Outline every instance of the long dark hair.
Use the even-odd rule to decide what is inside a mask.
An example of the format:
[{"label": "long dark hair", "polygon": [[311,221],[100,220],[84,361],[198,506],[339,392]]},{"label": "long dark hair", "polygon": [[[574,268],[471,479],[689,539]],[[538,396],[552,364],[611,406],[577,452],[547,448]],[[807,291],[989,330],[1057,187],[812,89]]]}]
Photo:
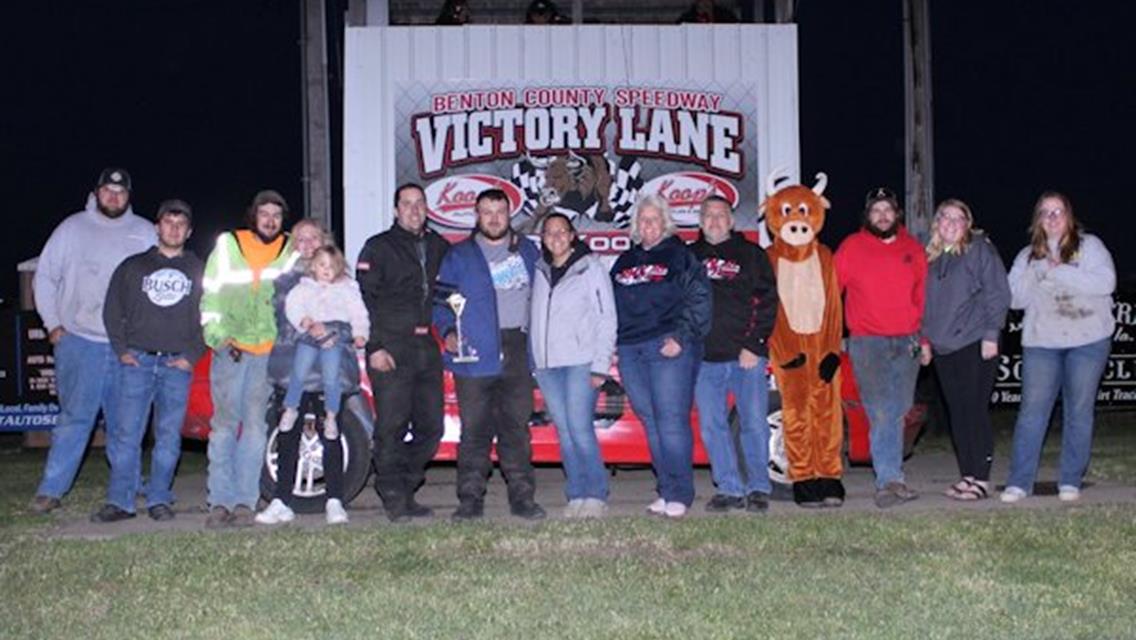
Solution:
[{"label": "long dark hair", "polygon": [[1043,217],[1045,213],[1042,209],[1042,203],[1047,199],[1056,199],[1061,201],[1067,223],[1065,235],[1059,241],[1059,258],[1061,263],[1070,263],[1080,248],[1083,227],[1075,216],[1071,202],[1067,196],[1057,191],[1044,191],[1035,202],[1032,220],[1029,230],[1031,241],[1031,260],[1038,260],[1050,258],[1047,240],[1043,225]]}]

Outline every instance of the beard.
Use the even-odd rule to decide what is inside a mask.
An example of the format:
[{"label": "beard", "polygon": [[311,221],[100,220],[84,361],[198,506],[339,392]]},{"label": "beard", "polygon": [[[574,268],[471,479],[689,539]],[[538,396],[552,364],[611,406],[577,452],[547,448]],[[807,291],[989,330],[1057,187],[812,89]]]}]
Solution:
[{"label": "beard", "polygon": [[870,223],[866,227],[872,235],[883,240],[890,239],[896,235],[898,228],[898,221],[893,221],[888,227],[882,229],[874,224]]},{"label": "beard", "polygon": [[255,235],[259,238],[262,243],[266,244],[270,244],[276,240],[281,234],[282,230],[278,230],[270,235],[266,235],[259,229],[253,229]]},{"label": "beard", "polygon": [[112,219],[117,219],[123,215],[128,207],[128,205],[116,208],[107,207],[101,202],[97,202],[97,209],[105,216]]},{"label": "beard", "polygon": [[510,227],[506,224],[498,233],[493,233],[481,226],[478,227],[478,232],[490,241],[495,241],[500,240],[506,237],[510,231]]}]

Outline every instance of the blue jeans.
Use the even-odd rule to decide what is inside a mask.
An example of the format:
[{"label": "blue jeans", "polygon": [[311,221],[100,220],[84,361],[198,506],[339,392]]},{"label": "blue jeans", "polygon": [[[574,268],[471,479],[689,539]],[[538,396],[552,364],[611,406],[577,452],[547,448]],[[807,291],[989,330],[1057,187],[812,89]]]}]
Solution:
[{"label": "blue jeans", "polygon": [[905,416],[912,407],[919,366],[913,347],[917,344],[913,336],[850,336],[847,341],[862,405],[870,422],[870,448],[877,489],[891,481],[904,482],[902,469]]},{"label": "blue jeans", "polygon": [[210,423],[211,428],[208,447],[208,501],[211,507],[221,506],[231,510],[239,504],[254,509],[260,494],[259,481],[265,455],[267,434],[266,415],[271,390],[267,378],[268,355],[255,355],[245,352],[237,363],[225,352],[213,351],[210,371],[210,386],[214,410]]},{"label": "blue jeans", "polygon": [[636,414],[642,422],[647,438],[657,482],[657,494],[666,501],[682,503],[689,507],[693,503],[694,493],[692,458],[693,436],[690,421],[694,383],[701,357],[701,344],[684,342],[682,352],[675,358],[666,358],[658,352],[664,340],[657,338],[637,343],[618,346],[619,367],[622,381]]},{"label": "blue jeans", "polygon": [[292,370],[284,402],[286,408],[298,408],[302,396],[305,379],[317,358],[320,364],[324,397],[325,411],[338,414],[340,410],[341,400],[340,362],[343,350],[337,342],[330,348],[319,348],[305,342],[296,342]]},{"label": "blue jeans", "polygon": [[93,341],[65,332],[54,348],[56,384],[60,410],[56,425],[52,431],[52,442],[37,495],[60,498],[70,490],[84,456],[96,418],[101,408],[110,433],[114,416],[117,390],[115,371],[118,361],[108,343]]},{"label": "blue jeans", "polygon": [[[720,494],[738,497],[755,492],[766,494],[771,492],[768,465],[769,460],[768,383],[765,358],[759,358],[757,366],[750,369],[742,369],[736,360],[721,362],[702,362],[698,373],[695,391],[702,440],[710,460],[713,479]],[[733,392],[740,425],[739,435],[746,482],[744,487],[738,467],[738,458],[729,425],[727,395]]]},{"label": "blue jeans", "polygon": [[1111,345],[1111,337],[1075,348],[1056,349],[1029,347],[1023,348],[1022,365],[1022,399],[1015,427],[1008,486],[1018,487],[1028,493],[1032,493],[1041,452],[1054,404],[1059,394],[1062,399],[1062,440],[1058,484],[1080,488],[1083,476],[1089,464],[1096,396],[1100,380],[1106,365]]},{"label": "blue jeans", "polygon": [[591,384],[590,365],[584,365],[538,369],[534,372],[542,393],[547,408],[556,427],[560,445],[561,459],[566,478],[565,495],[568,500],[588,498],[606,500],[608,495],[607,474],[600,452],[594,425],[594,414],[596,391]]},{"label": "blue jeans", "polygon": [[131,349],[131,354],[138,360],[139,366],[119,364],[117,373],[120,392],[117,403],[117,415],[107,441],[107,454],[111,467],[107,502],[129,512],[135,512],[134,504],[141,464],[141,443],[147,428],[147,417],[153,403],[155,414],[154,426],[155,434],[151,457],[149,481],[146,490],[147,507],[173,504],[172,484],[181,449],[181,427],[185,416],[192,373],[169,365],[170,361],[181,356],[174,354],[155,355]]}]

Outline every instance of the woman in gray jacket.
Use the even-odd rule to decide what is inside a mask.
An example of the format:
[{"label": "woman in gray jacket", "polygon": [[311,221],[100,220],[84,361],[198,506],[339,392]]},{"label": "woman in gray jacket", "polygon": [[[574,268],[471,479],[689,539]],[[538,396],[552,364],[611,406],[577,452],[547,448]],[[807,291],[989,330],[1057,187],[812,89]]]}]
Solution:
[{"label": "woman in gray jacket", "polygon": [[988,409],[998,361],[999,338],[1011,299],[1005,267],[997,251],[986,235],[973,227],[973,215],[968,205],[960,200],[948,199],[937,207],[927,251],[928,269],[923,326],[922,363],[927,365],[933,359],[945,400],[961,479],[946,490],[946,495],[957,500],[971,501],[988,498],[993,445],[992,426]]},{"label": "woman in gray jacket", "polygon": [[611,283],[607,270],[578,238],[569,218],[554,212],[545,218],[542,228],[542,258],[536,265],[532,287],[530,342],[536,368],[535,374],[547,408],[557,428],[564,472],[566,476],[565,492],[568,501],[564,517],[601,517],[606,512],[607,476],[594,429],[594,410],[597,390],[607,377],[615,346],[617,323]]}]

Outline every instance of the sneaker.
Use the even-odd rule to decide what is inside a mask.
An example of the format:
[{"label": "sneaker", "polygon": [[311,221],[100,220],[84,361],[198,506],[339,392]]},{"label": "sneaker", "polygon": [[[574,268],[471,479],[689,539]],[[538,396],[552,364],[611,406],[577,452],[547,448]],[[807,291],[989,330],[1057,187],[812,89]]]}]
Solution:
[{"label": "sneaker", "polygon": [[474,501],[470,500],[461,502],[457,510],[452,514],[451,519],[456,522],[477,520],[483,517],[483,503],[479,501]]},{"label": "sneaker", "polygon": [[175,513],[169,505],[163,504],[158,504],[148,508],[148,514],[151,519],[157,521],[169,521],[175,519]]},{"label": "sneaker", "polygon": [[294,427],[298,417],[298,410],[295,408],[286,408],[281,416],[278,426],[278,430],[281,432],[288,432]]},{"label": "sneaker", "polygon": [[602,518],[608,513],[608,506],[606,501],[596,498],[585,498],[579,509],[578,517],[583,519]]},{"label": "sneaker", "polygon": [[61,501],[57,498],[41,495],[37,495],[29,505],[29,509],[33,512],[39,514],[47,514],[56,509],[61,508]]},{"label": "sneaker", "polygon": [[562,515],[565,519],[572,519],[580,517],[580,511],[584,504],[584,499],[580,498],[569,500],[569,501],[563,510]]},{"label": "sneaker", "polygon": [[1058,489],[1058,499],[1063,502],[1074,502],[1079,500],[1081,496],[1081,492],[1080,488],[1070,485],[1061,485]]},{"label": "sneaker", "polygon": [[229,527],[232,521],[232,514],[225,506],[213,506],[205,522],[206,529],[215,529]]},{"label": "sneaker", "polygon": [[911,489],[904,483],[900,481],[892,481],[887,483],[876,492],[874,500],[877,507],[883,509],[889,508],[918,498],[918,493]]},{"label": "sneaker", "polygon": [[329,440],[333,440],[337,439],[339,435],[339,431],[335,415],[326,415],[324,422],[324,437]]},{"label": "sneaker", "polygon": [[666,518],[675,519],[682,519],[686,514],[688,509],[685,504],[678,502],[665,502],[664,512],[663,514]]},{"label": "sneaker", "polygon": [[1027,496],[1026,492],[1022,488],[1014,486],[1007,486],[1000,495],[1000,502],[1010,504],[1018,502]]},{"label": "sneaker", "polygon": [[649,515],[661,516],[665,514],[666,502],[663,498],[658,498],[647,507],[646,510]]},{"label": "sneaker", "polygon": [[705,511],[719,513],[726,512],[732,509],[742,509],[746,508],[746,500],[741,496],[733,496],[722,494],[715,494],[705,505]]},{"label": "sneaker", "polygon": [[326,500],[325,509],[325,520],[328,525],[344,524],[349,522],[348,515],[339,499],[331,498]]},{"label": "sneaker", "polygon": [[418,503],[412,495],[406,502],[406,514],[412,518],[430,518],[434,516],[434,510],[430,507]]},{"label": "sneaker", "polygon": [[745,500],[745,508],[748,513],[765,513],[769,508],[769,496],[765,494],[756,491],[748,494]]},{"label": "sneaker", "polygon": [[249,527],[253,526],[255,519],[255,515],[252,509],[244,505],[237,505],[233,510],[231,515],[230,526],[241,528]]},{"label": "sneaker", "polygon": [[510,506],[510,511],[512,515],[526,520],[534,521],[544,519],[547,515],[545,510],[538,504],[531,500],[515,504]]},{"label": "sneaker", "polygon": [[273,499],[266,509],[255,515],[255,522],[266,525],[271,525],[290,522],[295,519],[295,512],[280,499]]},{"label": "sneaker", "polygon": [[90,521],[96,523],[109,523],[135,518],[135,513],[129,512],[111,504],[106,504],[99,510],[90,516]]}]

